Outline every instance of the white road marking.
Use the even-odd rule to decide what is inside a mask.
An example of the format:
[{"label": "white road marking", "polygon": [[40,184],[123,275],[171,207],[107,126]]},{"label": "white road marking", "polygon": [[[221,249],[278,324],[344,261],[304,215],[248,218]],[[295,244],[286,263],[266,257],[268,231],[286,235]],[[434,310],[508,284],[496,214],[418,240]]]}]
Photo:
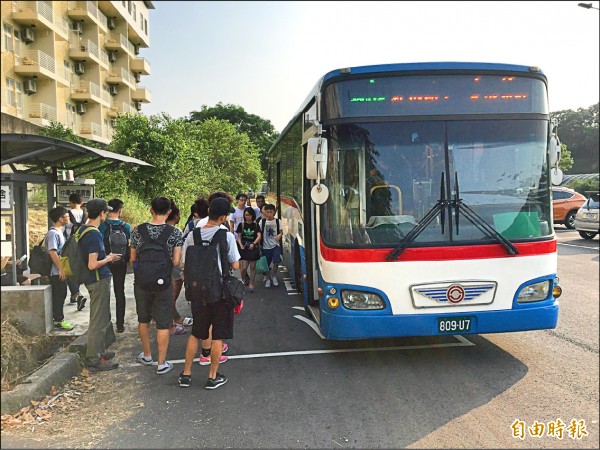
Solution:
[{"label": "white road marking", "polygon": [[[440,348],[453,347],[474,346],[475,344],[460,336],[462,342],[450,343],[430,344],[387,347],[355,348],[339,349],[310,350],[266,353],[239,355],[234,355],[228,356],[228,360],[245,359],[251,359],[271,357],[293,356],[344,353],[371,352],[386,351],[412,350],[417,349]],[[173,364],[182,364],[186,361],[184,359],[174,360],[168,359]],[[120,367],[142,367],[142,364],[125,364]],[[194,363],[198,362],[198,358],[194,358]],[[155,366],[156,362],[152,364]]]},{"label": "white road marking", "polygon": [[293,317],[299,320],[300,320],[310,326],[321,339],[325,339],[324,337],[318,328],[315,322],[306,317],[302,316],[296,315]]},{"label": "white road marking", "polygon": [[292,286],[292,285],[291,281],[284,281],[285,286],[287,291],[295,291],[295,290]]}]

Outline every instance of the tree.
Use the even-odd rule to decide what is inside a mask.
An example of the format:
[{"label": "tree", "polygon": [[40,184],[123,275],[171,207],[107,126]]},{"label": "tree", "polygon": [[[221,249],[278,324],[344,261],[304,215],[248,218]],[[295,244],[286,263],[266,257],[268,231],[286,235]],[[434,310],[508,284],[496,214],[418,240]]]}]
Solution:
[{"label": "tree", "polygon": [[158,195],[163,195],[174,199],[181,206],[191,204],[197,197],[218,190],[234,193],[247,190],[248,186],[255,186],[261,177],[258,159],[258,151],[246,134],[237,132],[234,126],[223,120],[211,119],[201,122],[190,122],[184,119],[172,119],[166,114],[147,117],[142,115],[127,115],[118,117],[116,132],[110,147],[113,151],[140,159],[150,163],[153,167],[137,166],[123,173],[128,188],[138,193],[141,198],[147,201]]},{"label": "tree", "polygon": [[214,118],[227,121],[233,125],[239,133],[246,133],[250,140],[259,151],[260,163],[264,173],[267,169],[267,152],[275,141],[278,135],[270,121],[253,114],[248,113],[240,106],[230,104],[224,105],[220,102],[212,108],[202,104],[201,110],[191,112],[189,120],[203,122],[211,118]]},{"label": "tree", "polygon": [[561,158],[559,162],[559,168],[565,173],[569,171],[572,167],[574,163],[574,161],[570,152],[565,144],[561,143]]},{"label": "tree", "polygon": [[562,143],[566,144],[572,156],[573,162],[571,173],[594,173],[599,171],[599,148],[600,144],[599,125],[599,105],[598,103],[587,108],[578,108],[577,111],[569,110],[565,110],[551,113],[551,116],[558,121],[558,134]]}]

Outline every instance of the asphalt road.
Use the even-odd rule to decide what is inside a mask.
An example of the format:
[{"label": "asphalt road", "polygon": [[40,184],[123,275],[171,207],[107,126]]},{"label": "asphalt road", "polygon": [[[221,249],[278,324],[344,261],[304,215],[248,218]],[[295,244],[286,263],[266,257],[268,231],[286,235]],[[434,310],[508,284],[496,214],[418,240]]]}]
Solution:
[{"label": "asphalt road", "polygon": [[[121,390],[120,397],[129,410],[124,419],[113,422],[92,445],[96,448],[337,448],[344,447],[367,448],[599,448],[599,377],[598,300],[599,270],[598,238],[585,242],[576,232],[558,228],[559,274],[563,291],[559,323],[555,330],[500,334],[338,342],[323,341],[312,328],[290,283],[271,289],[259,286],[235,323],[235,338],[229,341],[229,361],[219,368],[230,380],[215,391],[204,390],[208,368],[194,364],[191,388],[183,389],[176,384],[188,335],[172,336],[168,358],[175,362],[175,370],[163,376],[156,375],[154,367],[144,367],[133,362],[140,346],[133,329],[118,341],[120,374],[111,375]],[[547,427],[541,437],[532,437],[525,428],[525,438],[514,437],[511,425],[517,419],[530,428],[537,421]],[[563,439],[548,434],[547,424],[560,419],[565,425]],[[569,436],[567,428],[573,419],[585,427],[580,440]],[[109,413],[126,408],[115,400],[113,404],[97,405]],[[179,301],[182,312],[189,310],[182,296]],[[18,446],[28,446],[27,441],[11,441]],[[284,272],[279,280],[288,278]]]}]

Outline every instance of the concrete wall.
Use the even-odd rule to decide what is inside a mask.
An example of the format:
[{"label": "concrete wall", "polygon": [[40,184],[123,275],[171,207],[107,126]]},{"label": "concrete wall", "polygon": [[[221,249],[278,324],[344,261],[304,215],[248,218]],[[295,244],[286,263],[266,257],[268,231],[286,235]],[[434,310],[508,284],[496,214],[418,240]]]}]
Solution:
[{"label": "concrete wall", "polygon": [[47,335],[53,328],[51,285],[40,285],[38,286],[3,286],[1,289],[1,320],[3,321],[9,318],[19,323],[22,330],[35,335]]},{"label": "concrete wall", "polygon": [[34,124],[14,116],[10,115],[6,113],[2,112],[0,116],[0,129],[1,133],[29,134],[35,135],[39,134],[40,127]]}]

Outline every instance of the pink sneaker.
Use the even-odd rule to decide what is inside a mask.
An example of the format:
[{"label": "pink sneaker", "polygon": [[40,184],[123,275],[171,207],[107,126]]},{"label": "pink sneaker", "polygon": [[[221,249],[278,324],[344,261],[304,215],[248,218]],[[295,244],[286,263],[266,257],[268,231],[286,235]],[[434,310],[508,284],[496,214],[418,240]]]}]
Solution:
[{"label": "pink sneaker", "polygon": [[[199,365],[203,366],[207,366],[211,364],[211,358],[210,356],[206,357],[202,355],[200,355],[199,360]],[[221,364],[225,363],[228,359],[227,356],[222,355],[219,362]]]},{"label": "pink sneaker", "polygon": [[223,343],[222,354],[225,354],[228,350],[228,345],[227,343]]}]

